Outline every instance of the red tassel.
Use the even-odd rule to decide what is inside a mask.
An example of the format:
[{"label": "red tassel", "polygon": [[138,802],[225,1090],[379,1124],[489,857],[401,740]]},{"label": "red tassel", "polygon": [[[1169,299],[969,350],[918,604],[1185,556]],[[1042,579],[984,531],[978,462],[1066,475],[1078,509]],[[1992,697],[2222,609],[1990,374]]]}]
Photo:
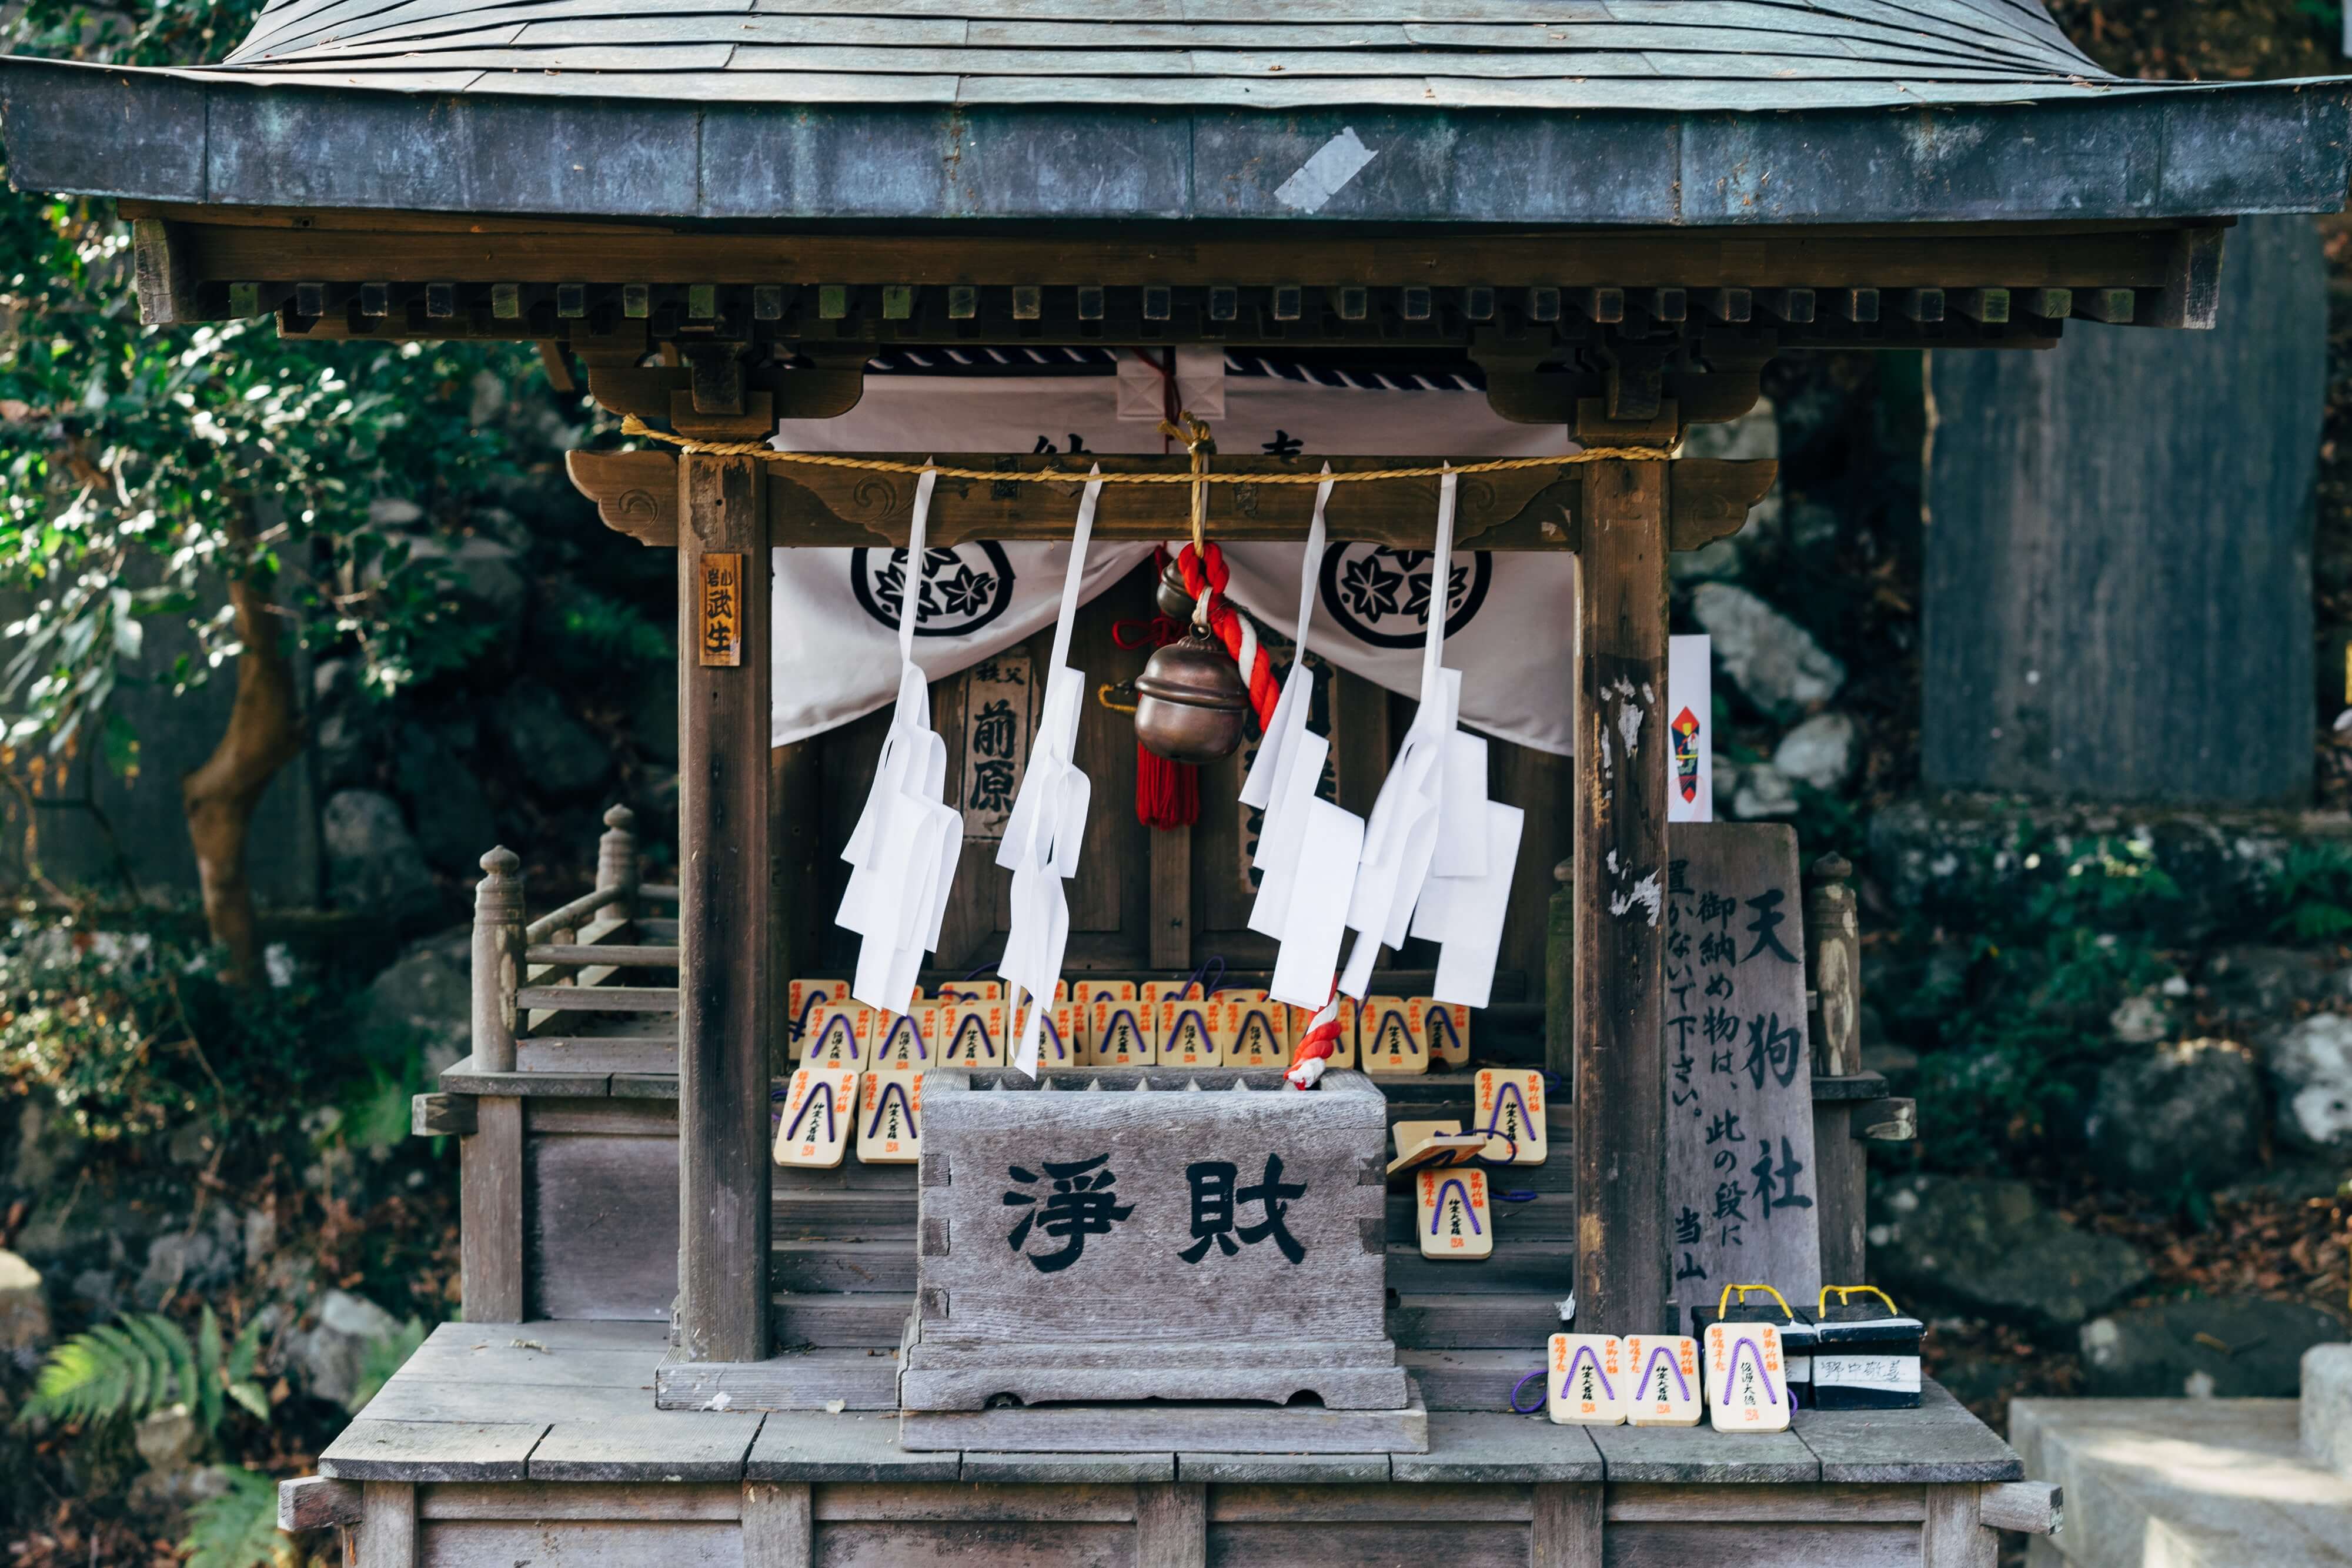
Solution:
[{"label": "red tassel", "polygon": [[1139,742],[1136,805],[1139,821],[1149,829],[1161,830],[1192,826],[1198,819],[1199,791],[1196,769],[1189,765],[1178,764],[1150,751]]}]

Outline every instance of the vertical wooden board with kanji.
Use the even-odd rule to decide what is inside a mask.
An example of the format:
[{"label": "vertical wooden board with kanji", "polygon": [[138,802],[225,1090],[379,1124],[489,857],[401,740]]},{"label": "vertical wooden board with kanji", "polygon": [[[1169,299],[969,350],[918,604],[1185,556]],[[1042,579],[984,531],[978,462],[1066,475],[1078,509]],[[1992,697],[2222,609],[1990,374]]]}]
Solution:
[{"label": "vertical wooden board with kanji", "polygon": [[1725,1284],[1769,1282],[1791,1301],[1812,1299],[1821,1283],[1810,1059],[1806,1033],[1802,915],[1794,829],[1780,823],[1685,823],[1671,829],[1665,905],[1664,1053],[1667,1082],[1668,1221],[1677,1321],[1687,1324],[1690,1307],[1714,1304]]}]

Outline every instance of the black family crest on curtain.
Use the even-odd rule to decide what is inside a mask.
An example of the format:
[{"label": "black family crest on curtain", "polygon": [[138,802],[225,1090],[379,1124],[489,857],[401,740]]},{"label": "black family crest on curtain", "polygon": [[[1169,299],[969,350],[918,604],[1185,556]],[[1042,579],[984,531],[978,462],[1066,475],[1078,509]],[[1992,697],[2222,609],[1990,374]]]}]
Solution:
[{"label": "black family crest on curtain", "polygon": [[[994,541],[972,541],[926,549],[924,576],[918,604],[917,636],[958,638],[978,632],[1001,616],[1013,601],[1015,576],[1005,550]],[[850,550],[849,579],[858,604],[877,622],[894,630],[898,622],[907,577],[907,550],[858,548]]]},{"label": "black family crest on curtain", "polygon": [[[1318,580],[1323,608],[1351,635],[1370,647],[1420,648],[1427,633],[1434,568],[1432,552],[1358,542],[1332,544],[1327,550]],[[1491,551],[1455,552],[1449,573],[1447,623],[1449,633],[1467,627],[1486,600],[1493,572]]]}]

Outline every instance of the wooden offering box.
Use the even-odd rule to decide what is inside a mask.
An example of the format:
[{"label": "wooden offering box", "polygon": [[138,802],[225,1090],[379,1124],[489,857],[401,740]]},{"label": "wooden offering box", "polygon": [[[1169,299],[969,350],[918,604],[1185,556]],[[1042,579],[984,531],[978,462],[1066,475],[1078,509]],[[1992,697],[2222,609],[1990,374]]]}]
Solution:
[{"label": "wooden offering box", "polygon": [[[1400,1419],[1412,1396],[1384,1322],[1384,1097],[1360,1073],[1330,1073],[1315,1095],[1287,1091],[1277,1073],[1236,1071],[1046,1074],[1034,1087],[1018,1074],[944,1071],[926,1076],[916,1303],[899,1385],[908,1447],[942,1424],[916,1419],[919,1412],[992,1412],[1008,1427],[1013,1405],[1146,1401],[1258,1401],[1216,1412],[1222,1421],[1284,1424],[1300,1417],[1349,1451],[1416,1451],[1426,1445],[1420,1424]],[[1088,1444],[1116,1446],[1179,1407],[1135,1405],[1132,1423],[1107,1418]],[[1319,1439],[1304,1429],[1276,1446],[1310,1452]],[[950,1435],[937,1446],[971,1446]]]}]

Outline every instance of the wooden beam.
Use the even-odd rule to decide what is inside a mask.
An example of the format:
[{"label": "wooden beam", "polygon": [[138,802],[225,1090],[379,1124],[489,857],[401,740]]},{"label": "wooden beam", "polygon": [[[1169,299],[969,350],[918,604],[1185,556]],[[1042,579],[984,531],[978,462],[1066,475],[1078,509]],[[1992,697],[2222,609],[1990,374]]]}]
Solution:
[{"label": "wooden beam", "polygon": [[[761,464],[755,458],[690,455],[678,462],[680,717],[678,1065],[681,1207],[678,1316],[683,1355],[690,1361],[759,1362],[768,1355],[770,1017],[768,744],[771,698],[769,562]],[[732,593],[731,605],[713,604],[721,588]],[[725,628],[720,610],[731,610],[735,624]]]},{"label": "wooden beam", "polygon": [[712,233],[651,225],[283,209],[245,210],[124,202],[126,214],[173,218],[187,225],[199,281],[442,279],[552,285],[579,281],[589,256],[593,275],[611,282],[740,285],[940,285],[1144,287],[1150,286],[1310,287],[1685,287],[2075,286],[2162,287],[2179,225],[1919,225],[1743,229],[1738,246],[1701,241],[1686,232],[1578,230],[1573,245],[1539,230],[1446,236],[1336,235],[1327,239],[1185,234],[1174,241],[1126,225],[1050,235]]},{"label": "wooden beam", "polygon": [[2142,297],[2134,319],[2139,324],[2179,329],[2211,329],[2218,319],[2224,231],[2217,227],[2174,230],[2164,284]]},{"label": "wooden beam", "polygon": [[358,1524],[364,1519],[363,1483],[334,1479],[315,1475],[279,1482],[278,1521],[280,1531],[298,1531]]},{"label": "wooden beam", "polygon": [[[915,479],[913,476],[776,464],[766,491],[772,542],[779,546],[867,547],[904,542]],[[973,539],[1066,539],[1079,485],[1076,479],[1019,481],[1013,476],[1067,463],[1052,456],[939,454],[941,465],[992,469],[1002,464],[1010,482],[943,481],[936,487],[929,538],[941,545]],[[1564,465],[1469,476],[1461,482],[1460,547],[1483,549],[1574,549],[1581,536],[1586,465]],[[677,457],[665,450],[567,454],[567,473],[608,526],[651,547],[668,548],[677,541]],[[1675,549],[1694,549],[1737,531],[1778,474],[1771,460],[1691,460],[1678,463],[1669,539]],[[1434,480],[1339,486],[1326,517],[1330,538],[1409,547],[1425,540],[1437,485]],[[1208,529],[1220,541],[1303,539],[1313,508],[1313,486],[1213,485]],[[1182,530],[1189,518],[1189,491],[1182,486],[1109,486],[1104,493],[1095,531],[1103,540],[1159,540]],[[1103,456],[1105,472],[1182,472],[1185,458]],[[1335,471],[1438,465],[1436,457],[1331,457]],[[1218,458],[1220,472],[1297,473],[1299,465],[1269,456]],[[863,454],[904,462],[920,462],[922,454]]]},{"label": "wooden beam", "polygon": [[132,222],[134,280],[142,323],[152,326],[183,324],[207,319],[198,306],[189,249],[178,224],[158,219],[139,219]]},{"label": "wooden beam", "polygon": [[1664,1187],[1663,1000],[1668,749],[1665,725],[1668,464],[1611,461],[1588,470],[1591,501],[1581,548],[1574,810],[1574,1127],[1577,1322],[1594,1331],[1624,1333],[1670,1332]]}]

